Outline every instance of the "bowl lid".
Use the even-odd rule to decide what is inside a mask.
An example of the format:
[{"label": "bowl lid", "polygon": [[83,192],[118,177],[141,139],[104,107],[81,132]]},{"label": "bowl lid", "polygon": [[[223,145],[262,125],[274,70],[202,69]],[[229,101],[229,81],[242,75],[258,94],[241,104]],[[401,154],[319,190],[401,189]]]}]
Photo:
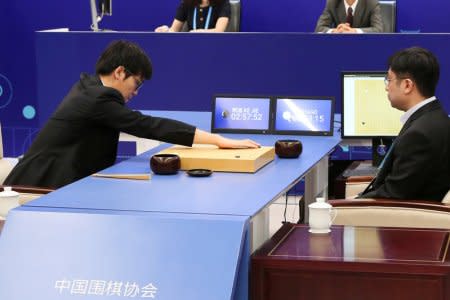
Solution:
[{"label": "bowl lid", "polygon": [[328,203],[325,200],[325,198],[319,197],[320,198],[316,198],[316,202],[309,204],[309,207],[314,208],[331,208],[332,206]]},{"label": "bowl lid", "polygon": [[212,174],[212,170],[206,169],[191,169],[187,171],[187,173],[188,175],[194,177],[206,177],[211,175]]},{"label": "bowl lid", "polygon": [[10,197],[18,197],[19,195],[19,193],[15,191],[13,191],[11,187],[7,186],[5,186],[3,192],[0,192],[0,196],[1,198]]}]

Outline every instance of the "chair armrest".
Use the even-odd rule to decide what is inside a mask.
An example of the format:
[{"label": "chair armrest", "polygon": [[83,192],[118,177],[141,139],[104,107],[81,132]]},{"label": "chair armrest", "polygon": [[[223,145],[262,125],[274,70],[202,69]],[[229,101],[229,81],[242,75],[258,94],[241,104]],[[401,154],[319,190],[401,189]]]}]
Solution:
[{"label": "chair armrest", "polygon": [[360,193],[364,191],[369,184],[371,180],[371,178],[366,176],[358,176],[356,177],[349,177],[345,185],[345,197],[348,198],[353,198],[357,197]]},{"label": "chair armrest", "polygon": [[[25,186],[16,185],[12,186],[12,188],[13,190],[18,192],[21,193],[40,194],[47,194],[55,190],[55,189],[45,187]],[[0,188],[3,189],[4,185],[0,185]]]},{"label": "chair armrest", "polygon": [[347,183],[360,183],[364,182],[366,183],[370,183],[374,177],[372,176],[351,176],[347,178]]},{"label": "chair armrest", "polygon": [[330,205],[337,208],[342,207],[394,207],[411,208],[432,210],[439,211],[450,212],[450,205],[444,204],[439,202],[435,202],[420,200],[403,200],[381,199],[341,199],[339,200],[329,200]]},{"label": "chair armrest", "polygon": [[426,228],[443,228],[450,229],[450,206],[442,203],[418,200],[406,200],[408,201],[385,199],[351,199],[347,200],[330,200],[329,202],[336,211],[336,217],[333,224],[338,225],[363,226],[405,227]]}]

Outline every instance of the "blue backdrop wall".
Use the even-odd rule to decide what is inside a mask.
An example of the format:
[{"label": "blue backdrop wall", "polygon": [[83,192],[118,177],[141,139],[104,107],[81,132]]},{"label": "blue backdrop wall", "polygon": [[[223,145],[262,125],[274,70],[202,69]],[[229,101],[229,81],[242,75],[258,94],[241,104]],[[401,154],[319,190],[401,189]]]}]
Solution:
[{"label": "blue backdrop wall", "polygon": [[[0,1],[0,39],[2,47],[0,47],[0,119],[3,129],[6,155],[13,156],[20,154],[26,147],[39,126],[36,113],[37,98],[35,45],[35,31],[40,30],[65,27],[77,31],[89,31],[90,21],[89,0],[76,2],[49,0],[34,1],[24,0]],[[325,1],[287,0],[282,2],[270,0],[242,0],[241,31],[266,32],[310,32],[314,30],[316,20],[322,9]],[[99,27],[123,31],[150,31],[160,24],[167,24],[171,22],[178,0],[151,1],[147,0],[113,0],[113,16],[105,18]],[[397,30],[419,30],[423,32],[450,32],[450,19],[447,15],[450,7],[450,2],[446,0],[397,0]]]},{"label": "blue backdrop wall", "polygon": [[[198,34],[188,33],[174,34],[140,33],[44,32],[39,32],[36,37],[37,53],[38,115],[39,123],[43,125],[73,84],[78,80],[81,72],[93,73],[95,62],[100,54],[109,42],[119,39],[134,40],[152,57],[154,70],[152,80],[145,82],[138,95],[128,104],[133,108],[143,110],[192,110],[209,111],[211,107],[211,99],[214,94],[333,96],[337,101],[336,109],[340,113],[341,93],[341,71],[385,71],[387,58],[394,52],[403,48],[417,45],[428,48],[436,54],[441,64],[441,82],[450,82],[450,34],[414,34],[404,35],[382,34],[360,35],[322,35],[306,33],[252,33]],[[437,90],[437,95],[445,100],[444,104],[450,111],[450,91],[442,83]],[[342,55],[352,48],[352,55]],[[65,55],[58,55],[61,51]]]}]

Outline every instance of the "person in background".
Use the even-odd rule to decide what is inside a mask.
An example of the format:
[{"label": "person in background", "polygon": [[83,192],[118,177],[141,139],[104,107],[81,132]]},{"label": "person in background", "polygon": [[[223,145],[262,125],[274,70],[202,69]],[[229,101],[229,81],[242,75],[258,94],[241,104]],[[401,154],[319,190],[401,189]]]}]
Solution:
[{"label": "person in background", "polygon": [[191,125],[174,120],[144,115],[138,111],[131,110],[125,104],[138,93],[144,81],[150,79],[152,74],[152,67],[150,59],[138,45],[128,41],[113,41],[101,55],[96,64],[96,76],[83,73],[44,126],[28,150],[4,181],[4,185],[22,185],[55,188],[61,187],[113,165],[116,159],[117,149],[120,131],[139,137],[159,140],[165,142],[189,146],[195,143],[216,145],[220,148],[256,148],[260,145],[250,140],[238,140],[230,139],[203,131]]},{"label": "person in background", "polygon": [[187,22],[187,29],[191,32],[223,32],[226,30],[231,14],[231,10],[229,0],[181,0],[176,12],[175,18],[169,28],[167,25],[160,26],[155,29],[155,32],[178,32],[182,30],[185,23]]},{"label": "person in background", "polygon": [[383,32],[383,26],[380,6],[377,0],[327,0],[325,8],[318,20],[315,30],[315,32],[322,33],[364,33]]},{"label": "person in background", "polygon": [[440,73],[438,61],[430,51],[417,47],[411,47],[400,51],[391,56],[388,62],[389,69],[385,81],[387,94],[392,107],[405,112],[401,119],[403,127],[385,157],[377,176],[359,198],[377,198],[410,199],[441,201],[450,188],[450,119],[438,99],[434,96]]}]

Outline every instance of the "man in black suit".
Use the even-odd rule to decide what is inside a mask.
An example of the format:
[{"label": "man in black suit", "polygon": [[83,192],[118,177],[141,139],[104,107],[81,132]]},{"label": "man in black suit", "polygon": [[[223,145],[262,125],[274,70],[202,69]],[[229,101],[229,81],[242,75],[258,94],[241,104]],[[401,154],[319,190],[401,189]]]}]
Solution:
[{"label": "man in black suit", "polygon": [[363,198],[421,199],[426,200],[441,201],[450,188],[450,118],[434,95],[439,76],[439,65],[435,56],[428,50],[417,47],[413,47],[396,52],[388,61],[389,69],[385,80],[387,93],[392,107],[406,112],[400,119],[404,124],[387,155],[377,176],[370,186],[359,196]]},{"label": "man in black suit", "polygon": [[315,32],[330,33],[358,33],[383,32],[383,26],[380,6],[377,0],[327,0],[325,8],[317,23]]},{"label": "man in black suit", "polygon": [[250,140],[237,140],[225,138],[219,135],[206,132],[188,124],[174,120],[148,116],[128,108],[125,104],[136,95],[144,80],[149,80],[153,72],[150,60],[145,53],[138,45],[128,41],[113,41],[101,55],[96,64],[96,75],[81,74],[80,79],[71,89],[35,139],[26,153],[5,180],[4,185],[21,185],[58,188],[113,165],[116,157],[119,133],[123,132],[140,137],[189,146],[193,144],[214,144],[221,148],[257,148],[258,144]]}]

